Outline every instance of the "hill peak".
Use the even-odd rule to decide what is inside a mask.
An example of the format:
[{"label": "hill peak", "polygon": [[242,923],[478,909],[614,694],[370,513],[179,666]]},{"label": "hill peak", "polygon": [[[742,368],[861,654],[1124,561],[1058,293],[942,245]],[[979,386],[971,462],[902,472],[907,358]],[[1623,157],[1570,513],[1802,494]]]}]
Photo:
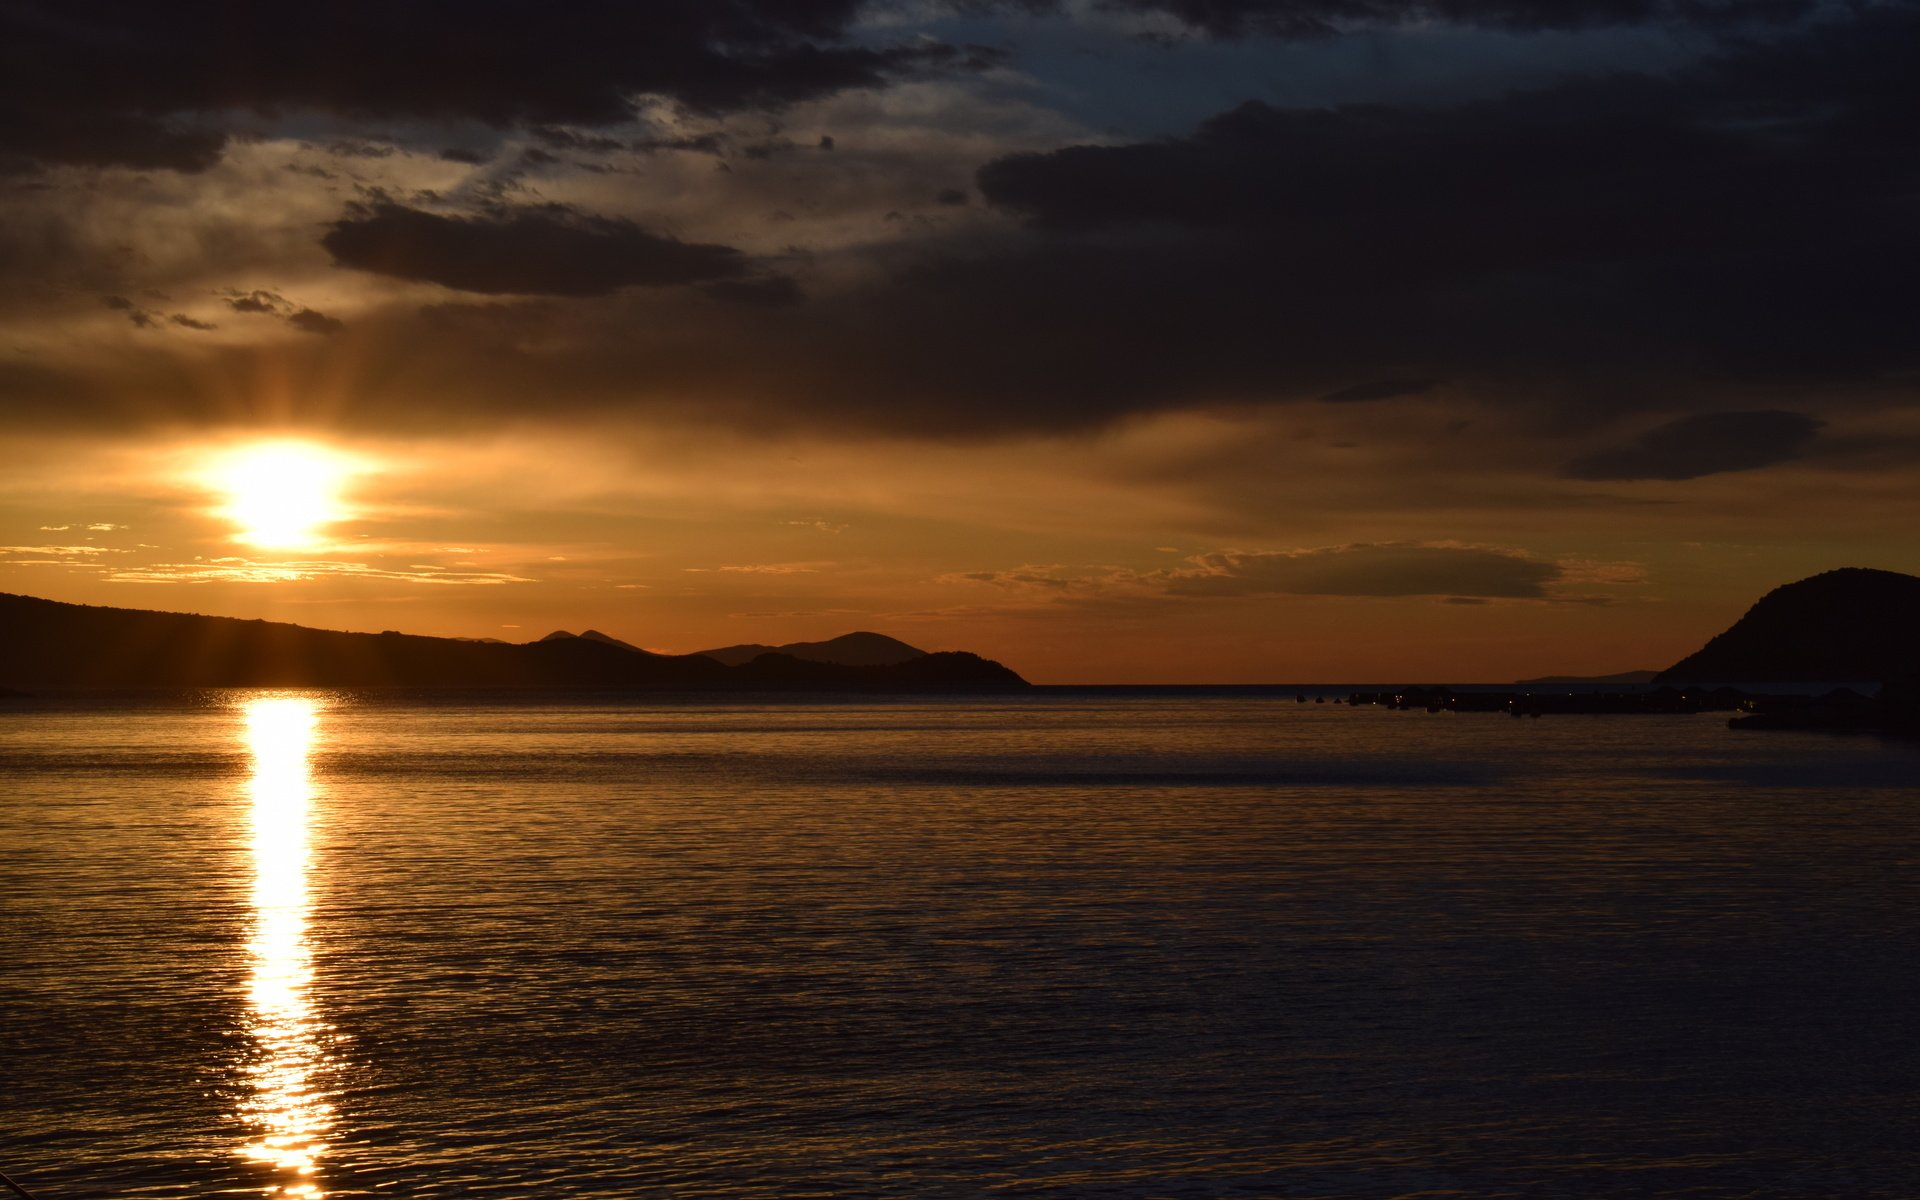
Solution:
[{"label": "hill peak", "polygon": [[578,634],[563,630],[556,630],[539,639],[535,644],[571,640],[585,640],[613,646],[641,653],[651,653],[630,643],[594,629],[588,629]]},{"label": "hill peak", "polygon": [[609,645],[639,653],[649,653],[641,648],[623,640],[594,629],[587,629],[578,636],[582,639]]}]

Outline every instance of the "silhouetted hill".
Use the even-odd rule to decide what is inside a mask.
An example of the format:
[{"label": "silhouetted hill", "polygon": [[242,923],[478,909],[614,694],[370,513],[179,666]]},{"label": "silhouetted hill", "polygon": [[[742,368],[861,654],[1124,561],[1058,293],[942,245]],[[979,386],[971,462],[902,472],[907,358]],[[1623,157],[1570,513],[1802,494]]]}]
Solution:
[{"label": "silhouetted hill", "polygon": [[727,666],[701,655],[657,655],[594,638],[566,637],[520,645],[407,635],[335,632],[264,621],[76,605],[0,593],[0,680],[14,687],[414,686],[419,687],[611,687],[674,690],[932,690],[1027,687],[1025,680],[999,664],[968,654],[929,655],[900,665],[844,666],[769,655],[741,666]]},{"label": "silhouetted hill", "polygon": [[564,630],[557,630],[540,639],[541,643],[577,638],[599,642],[641,654],[654,654],[637,646],[594,629],[588,629],[577,635]]},{"label": "silhouetted hill", "polygon": [[899,663],[862,666],[803,659],[782,653],[765,653],[748,662],[727,669],[751,673],[771,685],[806,690],[831,690],[834,681],[849,675],[883,677],[893,686],[906,690],[939,690],[953,685],[949,681],[957,679],[976,680],[981,685],[1025,687],[1025,681],[998,663],[967,652],[930,653]]},{"label": "silhouetted hill", "polygon": [[857,666],[876,666],[898,664],[925,656],[926,652],[893,638],[876,633],[862,631],[850,633],[822,642],[797,642],[779,646],[744,644],[697,652],[704,656],[729,665],[744,664],[764,654],[779,654],[807,661]]},{"label": "silhouetted hill", "polygon": [[1659,681],[1761,682],[1884,680],[1920,675],[1920,577],[1873,569],[1843,568],[1784,585],[1762,597],[1738,622],[1659,676]]}]

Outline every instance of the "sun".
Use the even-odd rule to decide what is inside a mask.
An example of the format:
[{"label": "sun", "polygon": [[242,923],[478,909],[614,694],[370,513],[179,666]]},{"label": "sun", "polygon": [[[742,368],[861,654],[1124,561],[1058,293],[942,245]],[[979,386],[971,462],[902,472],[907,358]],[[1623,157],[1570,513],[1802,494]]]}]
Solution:
[{"label": "sun", "polygon": [[236,540],[264,549],[281,550],[312,549],[324,545],[323,529],[351,515],[341,499],[342,487],[355,470],[352,461],[342,454],[310,442],[286,440],[251,444],[222,454],[209,473],[209,483],[228,500],[218,513],[238,526]]}]

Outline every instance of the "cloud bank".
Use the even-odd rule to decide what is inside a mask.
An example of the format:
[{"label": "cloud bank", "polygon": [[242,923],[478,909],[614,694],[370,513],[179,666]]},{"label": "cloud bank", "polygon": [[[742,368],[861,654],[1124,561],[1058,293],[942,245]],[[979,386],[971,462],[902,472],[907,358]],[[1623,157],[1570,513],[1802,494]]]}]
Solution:
[{"label": "cloud bank", "polygon": [[1186,596],[1261,596],[1282,595],[1370,597],[1439,596],[1539,600],[1563,573],[1559,565],[1510,552],[1483,548],[1389,543],[1363,544],[1298,551],[1222,551],[1195,557],[1194,567],[1165,573],[1168,594]]},{"label": "cloud bank", "polygon": [[561,206],[495,210],[476,216],[448,216],[388,203],[356,206],[321,239],[338,264],[405,280],[436,283],[467,292],[581,297],[602,295],[628,286],[664,286],[732,279],[747,270],[742,254],[728,246],[685,243],[647,231],[631,221],[585,215]]},{"label": "cloud bank", "polygon": [[1717,473],[1755,469],[1799,458],[1825,422],[1803,414],[1779,410],[1701,414],[1680,418],[1654,428],[1627,445],[1599,451],[1570,462],[1563,472],[1570,478],[1588,480],[1686,480]]},{"label": "cloud bank", "polygon": [[293,5],[251,7],[242,15],[220,0],[184,0],[159,6],[116,0],[82,6],[27,0],[0,9],[0,161],[19,169],[48,164],[116,165],[198,172],[217,162],[233,113],[269,118],[312,111],[368,121],[474,122],[498,128],[546,123],[604,125],[631,120],[638,98],[657,95],[706,112],[777,106],[932,71],[980,69],[993,52],[927,40],[895,45],[858,44],[847,39],[864,6],[857,0],[653,0],[645,4],[583,0],[564,9],[522,0],[475,4],[441,0],[388,4],[349,0],[320,7]]}]

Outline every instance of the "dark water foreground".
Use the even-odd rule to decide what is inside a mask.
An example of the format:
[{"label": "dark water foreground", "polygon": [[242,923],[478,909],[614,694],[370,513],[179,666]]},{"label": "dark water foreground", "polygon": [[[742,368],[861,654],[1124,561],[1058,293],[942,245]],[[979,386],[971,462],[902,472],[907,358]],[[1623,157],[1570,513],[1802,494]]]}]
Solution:
[{"label": "dark water foreground", "polygon": [[0,1166],[49,1199],[212,1196],[1913,1197],[1920,1181],[1920,745],[1797,733],[1745,738],[1712,717],[1508,718],[1295,704],[1291,696],[1044,695],[1017,699],[730,705],[383,703],[341,694],[227,694],[174,705],[14,706],[0,716]]}]

